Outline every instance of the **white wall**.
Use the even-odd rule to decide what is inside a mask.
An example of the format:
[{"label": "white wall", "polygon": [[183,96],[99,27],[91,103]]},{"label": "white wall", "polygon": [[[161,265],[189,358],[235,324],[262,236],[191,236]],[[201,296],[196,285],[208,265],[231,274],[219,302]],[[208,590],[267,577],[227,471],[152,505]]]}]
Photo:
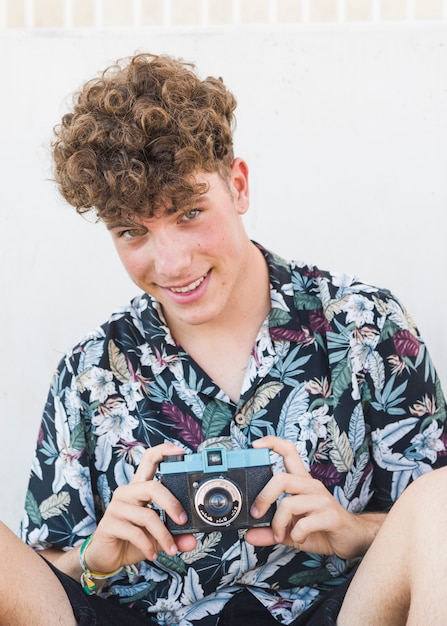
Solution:
[{"label": "white wall", "polygon": [[324,268],[352,271],[365,280],[391,289],[402,298],[419,325],[447,390],[447,327],[443,316],[447,293],[444,277],[447,257],[444,214],[447,192],[447,25],[417,26],[316,27],[278,30],[255,29],[197,32],[140,31],[102,34],[4,34],[0,40],[1,86],[0,114],[1,136],[0,236],[1,278],[0,320],[2,333],[0,413],[3,432],[0,459],[0,518],[14,528],[18,523],[38,425],[51,374],[65,350],[136,292],[121,268],[103,227],[88,224],[59,199],[52,183],[48,145],[53,127],[65,110],[66,95],[117,58],[142,50],[171,53],[197,62],[202,74],[221,75],[238,96],[237,154],[246,158],[251,168],[252,206],[246,223],[251,236],[283,255],[316,263]]}]

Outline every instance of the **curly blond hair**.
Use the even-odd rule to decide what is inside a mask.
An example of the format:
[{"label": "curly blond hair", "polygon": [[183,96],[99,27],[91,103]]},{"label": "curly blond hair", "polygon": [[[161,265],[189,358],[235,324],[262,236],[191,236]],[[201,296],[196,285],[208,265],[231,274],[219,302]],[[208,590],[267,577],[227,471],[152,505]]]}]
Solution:
[{"label": "curly blond hair", "polygon": [[75,96],[72,111],[66,114],[54,131],[53,153],[55,168],[55,179],[64,198],[82,214],[94,208],[100,220],[114,222],[125,216],[151,217],[161,210],[189,206],[197,196],[206,191],[205,185],[198,184],[194,176],[197,172],[218,172],[225,181],[233,159],[233,138],[235,98],[220,79],[209,77],[203,80],[197,76],[194,65],[166,55],[139,54],[119,61],[85,84]]}]

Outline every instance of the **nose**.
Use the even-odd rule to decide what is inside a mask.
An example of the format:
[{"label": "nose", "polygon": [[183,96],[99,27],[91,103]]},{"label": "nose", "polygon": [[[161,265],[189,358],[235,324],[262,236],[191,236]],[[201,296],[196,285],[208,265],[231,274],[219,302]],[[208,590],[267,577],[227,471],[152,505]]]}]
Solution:
[{"label": "nose", "polygon": [[154,263],[156,271],[158,275],[171,280],[176,278],[180,278],[191,265],[191,247],[183,237],[177,236],[171,231],[162,234],[157,232],[154,254]]}]

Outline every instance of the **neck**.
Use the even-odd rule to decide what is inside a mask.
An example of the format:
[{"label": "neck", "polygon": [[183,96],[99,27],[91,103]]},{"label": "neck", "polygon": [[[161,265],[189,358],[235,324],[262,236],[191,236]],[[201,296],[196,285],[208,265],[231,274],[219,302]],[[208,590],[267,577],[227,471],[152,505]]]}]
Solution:
[{"label": "neck", "polygon": [[226,308],[225,314],[207,324],[193,325],[171,324],[168,319],[168,324],[175,339],[229,397],[237,404],[239,400],[245,373],[257,335],[271,307],[270,288],[267,264],[260,250],[253,245],[252,258],[249,264],[251,272],[246,272],[247,279],[238,281],[238,287],[235,291],[235,296]]}]

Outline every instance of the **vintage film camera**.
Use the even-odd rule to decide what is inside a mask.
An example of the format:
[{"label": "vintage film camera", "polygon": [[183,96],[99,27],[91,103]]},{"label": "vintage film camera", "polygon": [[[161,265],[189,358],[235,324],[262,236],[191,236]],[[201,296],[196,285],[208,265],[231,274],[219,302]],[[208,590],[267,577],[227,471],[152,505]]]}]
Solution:
[{"label": "vintage film camera", "polygon": [[262,518],[256,519],[250,516],[250,508],[256,497],[272,476],[269,452],[267,448],[228,451],[223,448],[205,448],[202,452],[193,454],[168,456],[160,463],[159,472],[160,480],[179,500],[188,516],[188,522],[184,525],[177,525],[164,513],[164,521],[172,534],[180,534],[200,532],[210,532],[216,529],[241,529],[270,526],[276,508],[274,504]]}]

